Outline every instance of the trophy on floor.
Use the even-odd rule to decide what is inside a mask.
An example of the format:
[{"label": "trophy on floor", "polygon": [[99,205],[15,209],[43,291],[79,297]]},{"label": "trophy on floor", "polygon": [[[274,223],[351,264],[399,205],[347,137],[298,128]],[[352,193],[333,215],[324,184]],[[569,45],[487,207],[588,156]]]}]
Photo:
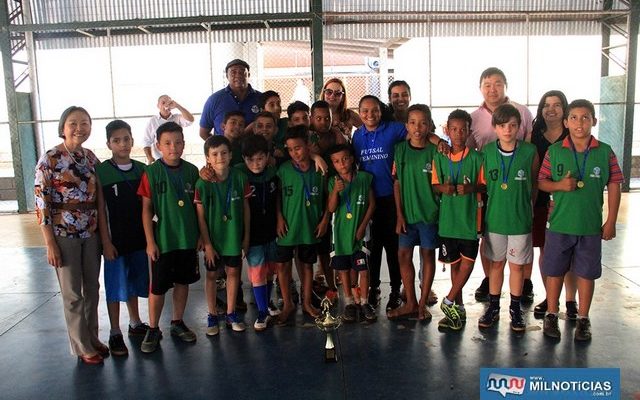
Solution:
[{"label": "trophy on floor", "polygon": [[326,333],[325,356],[325,362],[337,362],[337,353],[333,339],[332,332],[338,329],[342,322],[340,317],[335,317],[330,314],[331,302],[327,297],[325,297],[321,302],[321,306],[322,310],[320,315],[315,320],[316,326],[322,331]]}]

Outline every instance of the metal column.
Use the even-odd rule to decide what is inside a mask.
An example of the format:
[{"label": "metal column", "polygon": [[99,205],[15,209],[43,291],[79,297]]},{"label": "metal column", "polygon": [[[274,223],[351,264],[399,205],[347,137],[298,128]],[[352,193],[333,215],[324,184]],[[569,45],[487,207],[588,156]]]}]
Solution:
[{"label": "metal column", "polygon": [[637,55],[638,39],[640,20],[640,3],[636,1],[630,3],[631,9],[627,23],[627,30],[628,34],[626,59],[627,63],[626,76],[626,84],[624,134],[624,150],[622,171],[625,178],[622,188],[623,192],[628,192],[630,188],[631,171],[632,161],[632,151],[635,103],[635,92],[637,67]]},{"label": "metal column", "polygon": [[322,0],[311,0],[311,38],[312,60],[313,96],[315,100],[319,98],[322,90],[324,77],[323,76],[323,32],[322,9]]}]

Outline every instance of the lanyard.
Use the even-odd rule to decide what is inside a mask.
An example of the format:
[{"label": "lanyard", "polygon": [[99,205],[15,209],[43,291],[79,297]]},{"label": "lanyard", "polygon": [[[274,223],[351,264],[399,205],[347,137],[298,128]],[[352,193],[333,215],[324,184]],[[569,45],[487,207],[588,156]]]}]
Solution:
[{"label": "lanyard", "polygon": [[500,157],[502,174],[502,181],[501,188],[505,191],[508,187],[508,178],[511,167],[516,155],[518,148],[517,143],[516,141],[516,145],[512,155],[510,157],[509,164],[505,173],[505,167],[504,158],[502,154],[500,152],[499,146],[497,146],[498,157],[499,156]]},{"label": "lanyard", "polygon": [[[348,219],[352,219],[353,215],[351,205],[351,196],[350,198],[351,191],[351,187],[355,179],[356,175],[354,172],[351,172],[351,179],[347,186],[345,184],[345,188],[342,193],[343,199],[344,199],[347,210],[346,217]],[[344,181],[340,176],[340,178],[344,183]]]},{"label": "lanyard", "polygon": [[450,173],[453,183],[453,185],[457,185],[458,179],[461,169],[465,155],[466,149],[466,147],[463,151],[460,161],[458,162],[456,174],[454,176],[453,169],[453,162],[451,158],[451,153],[448,157]]},{"label": "lanyard", "polygon": [[224,200],[221,192],[219,186],[223,183],[219,182],[213,184],[216,195],[220,203],[224,203],[223,217],[222,218],[223,222],[226,222],[231,219],[231,215],[229,213],[230,206],[231,202],[232,184],[232,177],[230,172],[227,178],[226,200]]},{"label": "lanyard", "polygon": [[586,164],[590,151],[591,140],[590,140],[586,150],[584,152],[584,156],[581,169],[579,163],[577,153],[578,153],[574,144],[569,136],[569,141],[571,145],[572,150],[576,164],[576,168],[578,169],[578,181],[577,186],[580,188],[584,187],[584,175],[586,171]]},{"label": "lanyard", "polygon": [[[130,180],[127,176],[124,171],[120,169],[118,165],[111,159],[109,159],[109,163],[113,166],[123,179],[127,186],[131,189],[133,193],[136,193],[136,188],[132,185]],[[132,169],[127,173],[133,173],[134,177],[134,178],[138,178],[136,164],[132,162]]]},{"label": "lanyard", "polygon": [[309,187],[308,188],[305,176],[307,175],[307,172],[312,168],[308,167],[310,168],[305,172],[301,171],[296,165],[292,163],[292,165],[294,169],[299,175],[302,180],[303,184],[304,193],[305,199],[305,204],[308,208],[311,204],[310,199],[311,199],[311,195]]},{"label": "lanyard", "polygon": [[181,169],[182,165],[181,161],[180,165],[172,171],[166,164],[163,160],[160,160],[170,180],[178,198],[178,206],[183,207],[185,203],[183,199],[185,190],[184,189],[184,185],[182,173]]}]

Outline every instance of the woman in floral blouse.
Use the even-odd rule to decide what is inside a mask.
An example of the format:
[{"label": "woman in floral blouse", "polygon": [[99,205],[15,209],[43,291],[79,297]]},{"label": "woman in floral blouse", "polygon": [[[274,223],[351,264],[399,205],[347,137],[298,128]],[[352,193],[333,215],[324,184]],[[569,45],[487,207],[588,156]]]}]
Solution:
[{"label": "woman in floral blouse", "polygon": [[91,118],[84,108],[72,106],[64,111],[59,122],[58,132],[63,142],[46,152],[37,163],[35,177],[36,213],[46,242],[48,263],[54,267],[59,281],[72,353],[88,364],[100,364],[110,350],[98,339],[98,301],[100,262],[100,243],[97,229],[98,213],[102,203],[100,189],[95,172],[95,167],[99,162],[94,153],[81,146],[89,138],[91,131]]}]

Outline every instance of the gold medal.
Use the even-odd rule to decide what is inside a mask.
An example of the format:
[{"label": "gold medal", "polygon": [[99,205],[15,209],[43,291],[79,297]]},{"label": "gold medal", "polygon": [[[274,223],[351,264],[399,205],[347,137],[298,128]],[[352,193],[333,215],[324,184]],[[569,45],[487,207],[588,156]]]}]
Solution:
[{"label": "gold medal", "polygon": [[228,218],[227,215],[223,215],[222,220],[225,222],[227,222]]},{"label": "gold medal", "polygon": [[501,186],[500,186],[502,190],[507,190],[508,187],[507,183],[502,183]]},{"label": "gold medal", "polygon": [[346,214],[346,218],[349,219],[349,220],[353,218],[353,214],[351,212],[347,212]]},{"label": "gold medal", "polygon": [[577,182],[577,187],[579,188],[583,188],[585,184],[584,183],[584,182],[580,180],[580,181]]},{"label": "gold medal", "polygon": [[183,207],[185,203],[184,202],[183,200],[178,200],[178,202],[177,202],[179,207]]},{"label": "gold medal", "polygon": [[305,200],[307,201],[305,203],[306,207],[310,207],[311,203],[309,200]]}]

